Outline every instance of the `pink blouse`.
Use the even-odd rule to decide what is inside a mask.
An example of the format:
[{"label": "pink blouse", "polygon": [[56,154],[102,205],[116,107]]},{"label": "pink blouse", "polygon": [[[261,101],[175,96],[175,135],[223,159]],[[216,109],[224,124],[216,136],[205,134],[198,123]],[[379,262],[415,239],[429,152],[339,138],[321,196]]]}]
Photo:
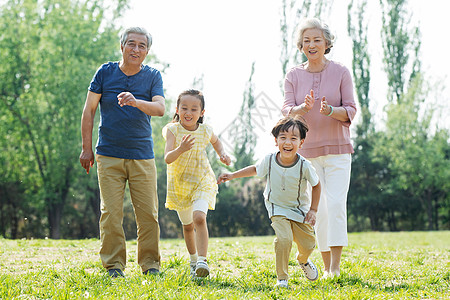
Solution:
[{"label": "pink blouse", "polygon": [[[356,113],[356,107],[353,94],[353,84],[349,70],[344,66],[331,60],[328,65],[322,72],[316,73],[311,73],[304,68],[304,65],[300,65],[293,68],[287,73],[285,80],[285,100],[282,108],[282,112],[285,116],[289,114],[293,107],[304,103],[305,96],[310,93],[311,88],[314,91],[315,101],[313,108],[303,116],[305,119],[309,128],[305,141],[298,153],[307,158],[313,158],[330,154],[342,154],[354,152],[350,139],[350,132],[349,127]],[[349,121],[343,122],[320,114],[320,101],[324,95],[329,105],[336,107],[343,107],[346,109]]]}]

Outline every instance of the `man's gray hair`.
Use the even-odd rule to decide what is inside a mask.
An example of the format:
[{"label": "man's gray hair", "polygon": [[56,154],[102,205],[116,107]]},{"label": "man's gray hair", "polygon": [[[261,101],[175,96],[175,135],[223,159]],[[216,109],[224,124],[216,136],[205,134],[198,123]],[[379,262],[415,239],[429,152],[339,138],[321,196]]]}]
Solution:
[{"label": "man's gray hair", "polygon": [[150,33],[148,33],[146,29],[141,27],[129,27],[122,33],[121,38],[121,45],[124,46],[125,46],[126,43],[128,38],[128,35],[131,33],[141,34],[146,36],[147,38],[147,48],[150,48],[152,44],[152,37]]}]

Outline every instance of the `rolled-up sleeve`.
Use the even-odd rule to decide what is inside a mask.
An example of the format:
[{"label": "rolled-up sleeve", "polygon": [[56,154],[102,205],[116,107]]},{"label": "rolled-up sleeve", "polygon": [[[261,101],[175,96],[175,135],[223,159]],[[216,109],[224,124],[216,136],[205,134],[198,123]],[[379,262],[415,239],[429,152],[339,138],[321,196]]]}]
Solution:
[{"label": "rolled-up sleeve", "polygon": [[284,116],[288,116],[294,106],[298,105],[296,103],[294,86],[292,78],[293,77],[293,73],[291,72],[286,75],[284,83],[284,101],[282,109],[282,113]]},{"label": "rolled-up sleeve", "polygon": [[348,69],[345,69],[347,70],[343,73],[341,85],[341,96],[342,106],[346,109],[349,120],[350,121],[342,122],[344,126],[350,126],[353,119],[357,111],[355,102],[354,97],[353,85],[352,80],[350,73]]}]

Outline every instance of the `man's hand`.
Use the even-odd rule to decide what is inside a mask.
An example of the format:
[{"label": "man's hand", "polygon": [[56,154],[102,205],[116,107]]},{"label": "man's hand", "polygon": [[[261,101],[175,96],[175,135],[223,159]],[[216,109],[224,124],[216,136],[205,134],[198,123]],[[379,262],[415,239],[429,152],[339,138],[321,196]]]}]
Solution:
[{"label": "man's hand", "polygon": [[83,168],[86,170],[87,174],[89,174],[89,170],[94,164],[94,154],[92,150],[88,151],[85,151],[83,149],[80,155],[80,162]]},{"label": "man's hand", "polygon": [[122,107],[127,105],[130,106],[136,107],[137,105],[137,101],[133,94],[129,92],[123,92],[118,95],[117,96],[118,100],[118,104]]}]

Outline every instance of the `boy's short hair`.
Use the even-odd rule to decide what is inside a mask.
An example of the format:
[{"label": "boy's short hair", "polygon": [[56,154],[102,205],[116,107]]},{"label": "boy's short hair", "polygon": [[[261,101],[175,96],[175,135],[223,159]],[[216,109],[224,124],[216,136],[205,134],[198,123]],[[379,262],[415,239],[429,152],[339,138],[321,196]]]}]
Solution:
[{"label": "boy's short hair", "polygon": [[299,119],[290,117],[286,117],[282,119],[278,121],[278,122],[272,130],[272,134],[276,139],[280,133],[281,132],[286,132],[292,127],[297,127],[299,130],[301,139],[305,139],[307,131],[308,131],[308,127],[305,122]]}]

